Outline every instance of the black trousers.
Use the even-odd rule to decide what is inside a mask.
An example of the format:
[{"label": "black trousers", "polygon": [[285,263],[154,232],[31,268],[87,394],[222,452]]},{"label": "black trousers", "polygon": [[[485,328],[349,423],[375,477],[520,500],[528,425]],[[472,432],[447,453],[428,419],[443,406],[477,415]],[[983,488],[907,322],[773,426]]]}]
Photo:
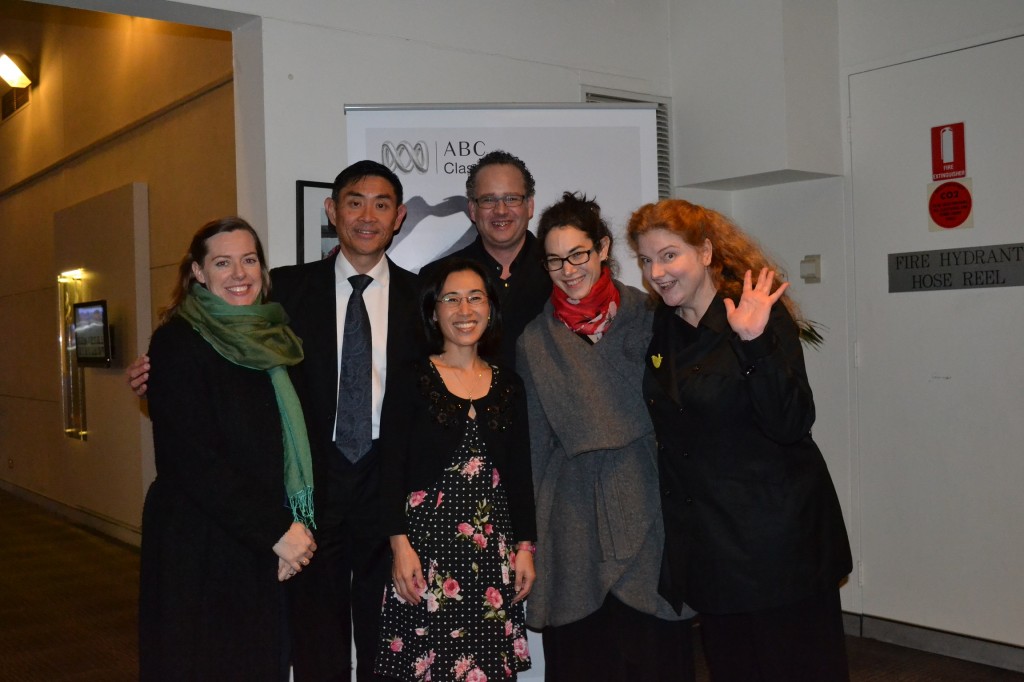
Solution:
[{"label": "black trousers", "polygon": [[292,661],[295,682],[333,682],[350,680],[352,667],[350,643],[354,637],[357,663],[356,681],[369,682],[378,678],[373,675],[374,662],[379,640],[379,623],[384,590],[391,576],[391,556],[388,540],[379,531],[379,508],[375,462],[366,462],[368,466],[352,472],[342,481],[332,480],[331,500],[344,500],[344,505],[333,505],[322,514],[317,508],[318,528],[314,533],[318,547],[308,568],[291,580]]},{"label": "black trousers", "polygon": [[542,633],[546,682],[693,682],[695,677],[692,638],[693,620],[667,621],[635,610],[609,594],[599,610],[579,621],[562,626],[545,628]]},{"label": "black trousers", "polygon": [[849,682],[849,676],[839,594],[838,589],[831,589],[791,605],[750,613],[723,615],[700,614],[700,628],[705,655],[714,682]]}]

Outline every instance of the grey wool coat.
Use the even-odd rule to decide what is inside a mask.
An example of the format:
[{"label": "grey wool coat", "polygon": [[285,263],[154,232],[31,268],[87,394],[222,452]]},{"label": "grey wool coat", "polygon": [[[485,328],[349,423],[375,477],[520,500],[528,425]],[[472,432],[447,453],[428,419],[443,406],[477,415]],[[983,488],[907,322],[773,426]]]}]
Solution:
[{"label": "grey wool coat", "polygon": [[616,282],[622,301],[609,331],[595,344],[590,344],[554,318],[550,300],[541,314],[529,324],[517,343],[517,370],[523,379],[527,398],[538,532],[536,564],[537,579],[527,604],[527,624],[534,629],[574,623],[599,609],[609,592],[635,610],[670,621],[693,616],[687,608],[680,617],[657,592],[664,539],[658,484],[656,446],[653,427],[642,397],[644,358],[651,335],[652,314],[641,291]]}]

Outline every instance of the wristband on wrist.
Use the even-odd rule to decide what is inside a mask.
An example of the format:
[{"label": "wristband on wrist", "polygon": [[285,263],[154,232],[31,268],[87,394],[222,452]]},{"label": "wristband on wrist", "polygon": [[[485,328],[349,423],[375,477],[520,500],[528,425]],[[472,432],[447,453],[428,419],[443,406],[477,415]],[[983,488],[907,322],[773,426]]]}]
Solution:
[{"label": "wristband on wrist", "polygon": [[517,551],[527,551],[534,555],[536,554],[537,550],[536,545],[531,542],[525,541],[519,543],[517,547]]}]

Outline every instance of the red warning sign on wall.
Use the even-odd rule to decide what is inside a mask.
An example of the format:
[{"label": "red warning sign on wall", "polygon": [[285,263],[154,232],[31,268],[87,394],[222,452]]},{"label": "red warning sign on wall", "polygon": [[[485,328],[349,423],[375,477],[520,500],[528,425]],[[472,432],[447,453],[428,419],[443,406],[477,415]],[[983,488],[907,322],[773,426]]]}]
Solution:
[{"label": "red warning sign on wall", "polygon": [[929,214],[933,226],[942,229],[951,229],[961,227],[973,227],[973,222],[968,223],[972,213],[973,202],[969,180],[964,183],[949,181],[940,184],[932,190],[929,199]]},{"label": "red warning sign on wall", "polygon": [[965,177],[966,173],[964,130],[964,122],[942,125],[931,128],[932,166],[933,181]]}]

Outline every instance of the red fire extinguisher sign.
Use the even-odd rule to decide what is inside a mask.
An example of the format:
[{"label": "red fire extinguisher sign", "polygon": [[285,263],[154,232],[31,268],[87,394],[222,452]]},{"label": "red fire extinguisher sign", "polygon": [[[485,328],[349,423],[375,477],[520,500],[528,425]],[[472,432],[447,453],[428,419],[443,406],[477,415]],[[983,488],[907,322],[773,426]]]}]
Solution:
[{"label": "red fire extinguisher sign", "polygon": [[964,136],[964,122],[959,122],[931,128],[932,166],[933,181],[965,177],[966,173],[965,145]]}]

